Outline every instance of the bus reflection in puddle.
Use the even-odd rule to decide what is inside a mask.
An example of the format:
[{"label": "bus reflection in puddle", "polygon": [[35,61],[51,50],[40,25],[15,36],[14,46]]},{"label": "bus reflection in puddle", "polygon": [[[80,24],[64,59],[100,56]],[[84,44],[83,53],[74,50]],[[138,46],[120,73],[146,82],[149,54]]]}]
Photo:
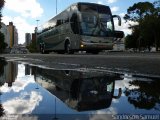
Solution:
[{"label": "bus reflection in puddle", "polygon": [[[83,72],[64,70],[54,70],[38,68],[34,68],[36,69],[35,75],[37,76],[34,78],[39,79],[39,80],[36,81],[38,82],[49,91],[55,95],[64,102],[70,107],[79,111],[93,110],[104,109],[102,108],[107,108],[111,105],[112,99],[112,98],[116,98],[117,99],[121,96],[122,92],[121,87],[117,96],[114,96],[114,92],[115,82],[116,79],[119,80],[121,79],[119,75],[115,74],[108,74],[93,72]],[[44,80],[40,81],[40,78],[44,79],[49,83],[48,86],[43,86],[43,81]],[[51,87],[51,86],[55,86],[56,87]]]},{"label": "bus reflection in puddle", "polygon": [[159,78],[155,79],[150,79],[143,77],[136,77],[132,75],[128,74],[121,75],[114,73],[100,72],[88,70],[58,70],[43,68],[32,66],[25,64],[21,64],[13,62],[6,62],[0,59],[1,64],[0,65],[0,116],[8,115],[12,114],[25,115],[36,115],[40,119],[45,116],[45,120],[50,120],[49,116],[52,117],[57,114],[59,118],[61,114],[64,119],[64,115],[72,115],[74,114],[83,116],[85,115],[90,116],[91,114],[96,115],[100,113],[104,115],[121,114],[159,114],[160,107],[159,96],[160,93],[159,90],[160,83]]}]

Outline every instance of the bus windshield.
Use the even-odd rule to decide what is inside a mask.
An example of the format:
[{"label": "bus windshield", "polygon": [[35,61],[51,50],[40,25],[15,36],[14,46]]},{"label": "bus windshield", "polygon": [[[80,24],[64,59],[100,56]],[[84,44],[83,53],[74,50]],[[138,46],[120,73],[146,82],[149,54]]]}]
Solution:
[{"label": "bus windshield", "polygon": [[81,33],[83,35],[96,36],[109,37],[111,36],[113,32],[113,27],[114,29],[112,19],[110,11],[108,7],[104,7],[103,5],[103,7],[89,6],[89,7],[85,5],[86,6],[81,7],[81,19],[80,23]]}]

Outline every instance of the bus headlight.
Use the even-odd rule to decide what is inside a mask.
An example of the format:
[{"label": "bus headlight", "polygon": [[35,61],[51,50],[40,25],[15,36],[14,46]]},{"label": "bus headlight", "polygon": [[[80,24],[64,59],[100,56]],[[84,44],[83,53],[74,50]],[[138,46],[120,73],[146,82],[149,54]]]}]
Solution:
[{"label": "bus headlight", "polygon": [[82,43],[80,47],[83,48],[84,46]]}]

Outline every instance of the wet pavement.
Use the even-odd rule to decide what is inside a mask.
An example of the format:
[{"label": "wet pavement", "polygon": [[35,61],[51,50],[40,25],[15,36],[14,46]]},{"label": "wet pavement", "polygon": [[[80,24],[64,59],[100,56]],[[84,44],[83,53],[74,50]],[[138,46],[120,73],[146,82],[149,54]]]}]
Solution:
[{"label": "wet pavement", "polygon": [[14,61],[26,63],[44,67],[44,66],[56,69],[72,69],[83,68],[96,69],[96,71],[101,70],[117,72],[125,74],[125,73],[134,74],[138,75],[143,74],[142,76],[146,75],[147,76],[158,77],[156,76],[160,77],[160,69],[159,71],[160,65],[160,53],[137,53],[119,52],[106,53],[97,55],[87,54],[76,54],[72,55],[62,54],[36,54],[38,53],[32,54],[0,54],[0,57],[5,57],[7,61]]},{"label": "wet pavement", "polygon": [[131,74],[122,74],[110,72],[103,71],[99,71],[87,69],[65,69],[59,70],[20,63],[8,61],[8,62],[3,59],[0,59],[0,120],[43,120],[52,120],[56,119],[63,120],[93,120],[128,119],[149,119],[147,120],[156,119],[160,119],[159,112],[160,114],[160,78],[150,79],[152,78],[134,76]]}]

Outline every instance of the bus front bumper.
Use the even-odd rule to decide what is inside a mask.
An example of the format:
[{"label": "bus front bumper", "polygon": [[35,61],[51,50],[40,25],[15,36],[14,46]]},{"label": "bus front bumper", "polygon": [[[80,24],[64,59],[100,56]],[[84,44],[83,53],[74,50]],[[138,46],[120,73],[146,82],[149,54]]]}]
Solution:
[{"label": "bus front bumper", "polygon": [[83,50],[112,50],[113,48],[113,43],[93,43],[81,42],[80,49]]}]

